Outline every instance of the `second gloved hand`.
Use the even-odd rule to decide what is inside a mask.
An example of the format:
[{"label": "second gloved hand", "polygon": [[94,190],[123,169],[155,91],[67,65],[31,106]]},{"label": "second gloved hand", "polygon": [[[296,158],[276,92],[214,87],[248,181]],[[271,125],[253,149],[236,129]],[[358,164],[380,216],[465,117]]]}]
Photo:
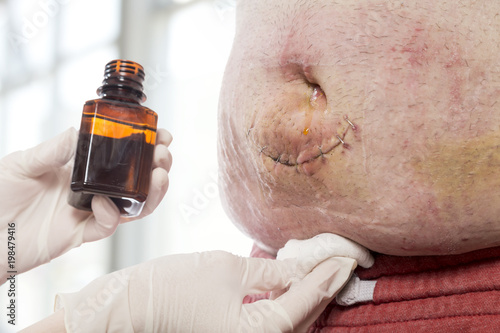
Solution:
[{"label": "second gloved hand", "polygon": [[[215,332],[219,333],[256,332],[302,332],[297,328],[310,324],[311,316],[320,304],[330,301],[350,277],[352,271],[356,266],[356,260],[349,258],[331,258],[317,262],[311,272],[297,271],[297,267],[302,265],[296,259],[278,260],[239,257],[222,251],[208,252],[167,256],[98,278],[77,293],[58,295],[56,308],[65,310],[65,324],[67,331],[72,333],[83,332]],[[247,295],[273,291],[283,290],[278,298],[271,300],[262,300],[249,304],[243,304],[243,299]]]},{"label": "second gloved hand", "polygon": [[[132,220],[121,218],[117,208],[110,199],[100,196],[94,196],[92,203],[92,212],[81,211],[72,207],[67,203],[75,149],[79,132],[72,128],[50,140],[28,150],[15,152],[0,159],[0,243],[6,247],[0,254],[0,284],[6,281],[6,271],[15,271],[21,273],[47,262],[84,242],[94,241],[111,235],[120,223]],[[148,215],[157,207],[168,189],[168,174],[171,164],[171,157],[168,147],[171,141],[171,135],[165,129],[159,129],[157,137],[149,195],[142,213],[137,219]],[[3,267],[7,262],[7,247],[9,236],[16,249],[14,267]]]}]

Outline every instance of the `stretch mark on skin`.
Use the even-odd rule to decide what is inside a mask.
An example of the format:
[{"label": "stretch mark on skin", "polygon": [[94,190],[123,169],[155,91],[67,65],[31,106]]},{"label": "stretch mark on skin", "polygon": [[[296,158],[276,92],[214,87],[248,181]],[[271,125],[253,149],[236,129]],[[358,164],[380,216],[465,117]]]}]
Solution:
[{"label": "stretch mark on skin", "polygon": [[[257,145],[259,152],[270,158],[278,164],[280,164],[291,167],[296,167],[303,164],[309,163],[318,158],[322,157],[326,154],[330,153],[334,149],[339,146],[342,146],[346,149],[350,149],[350,145],[344,140],[349,130],[357,131],[357,127],[345,114],[344,119],[349,125],[342,134],[336,134],[338,141],[334,144],[327,150],[323,152],[323,145],[318,146],[319,153],[311,158],[307,160],[303,161],[299,163],[298,162],[292,163],[288,161],[282,161],[281,159],[282,153],[277,157],[273,156],[266,152],[267,146],[263,146],[261,147]],[[247,131],[247,137],[252,129],[252,128]]]}]

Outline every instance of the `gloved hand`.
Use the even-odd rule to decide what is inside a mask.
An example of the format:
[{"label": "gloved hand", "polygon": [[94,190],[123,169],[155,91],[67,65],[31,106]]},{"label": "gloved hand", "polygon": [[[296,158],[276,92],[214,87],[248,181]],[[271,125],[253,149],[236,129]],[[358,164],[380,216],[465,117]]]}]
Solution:
[{"label": "gloved hand", "polygon": [[[277,260],[257,258],[244,258],[220,251],[167,256],[98,278],[77,293],[57,295],[56,309],[64,309],[66,330],[70,332],[207,332],[228,333],[247,332],[301,332],[301,327],[308,327],[317,317],[311,318],[318,306],[331,300],[347,281],[356,265],[356,259],[337,257],[318,260],[312,265],[314,258]],[[243,298],[248,295],[283,289],[275,300],[262,300],[249,304],[243,304]],[[307,273],[303,268],[307,266],[311,268]]]},{"label": "gloved hand", "polygon": [[[5,283],[7,270],[21,273],[47,262],[84,242],[95,241],[111,235],[120,223],[132,220],[120,217],[118,209],[108,197],[94,196],[92,203],[92,212],[81,211],[74,208],[67,203],[74,156],[78,134],[76,130],[72,128],[59,135],[31,149],[15,152],[0,159],[0,244],[7,247],[9,235],[15,244],[15,263],[13,267],[4,267],[7,263],[7,249],[0,250],[0,284]],[[151,213],[159,204],[168,189],[168,174],[171,164],[171,156],[167,147],[171,141],[171,135],[164,128],[157,131],[157,143],[154,154],[153,170],[148,198],[142,213],[136,220]]]}]

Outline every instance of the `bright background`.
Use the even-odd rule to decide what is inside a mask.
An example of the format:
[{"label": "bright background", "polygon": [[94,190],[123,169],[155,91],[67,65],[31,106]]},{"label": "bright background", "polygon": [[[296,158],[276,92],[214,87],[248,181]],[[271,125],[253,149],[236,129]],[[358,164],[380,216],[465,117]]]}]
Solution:
[{"label": "bright background", "polygon": [[104,65],[111,59],[122,58],[137,61],[145,67],[147,77],[145,88],[148,99],[144,104],[159,113],[159,126],[169,130],[175,137],[170,149],[174,158],[168,194],[153,215],[142,220],[122,225],[112,237],[95,243],[86,244],[47,264],[17,277],[17,326],[7,325],[6,306],[8,301],[6,285],[0,289],[0,332],[13,332],[28,326],[52,313],[54,296],[58,292],[70,292],[78,290],[95,278],[108,272],[166,254],[220,249],[243,255],[249,255],[252,242],[238,231],[223,213],[218,196],[216,148],[218,95],[225,64],[230,51],[234,30],[234,13],[229,0],[0,0],[0,157],[17,150],[27,149],[71,127],[79,128],[82,106],[86,100],[97,98],[95,91],[102,81]]}]

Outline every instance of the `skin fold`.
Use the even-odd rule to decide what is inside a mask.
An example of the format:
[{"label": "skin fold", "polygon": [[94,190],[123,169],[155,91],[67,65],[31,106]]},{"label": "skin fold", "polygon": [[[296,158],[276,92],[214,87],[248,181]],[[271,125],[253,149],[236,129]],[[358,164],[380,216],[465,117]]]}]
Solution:
[{"label": "skin fold", "polygon": [[356,1],[244,0],[238,2],[236,33],[221,92],[219,111],[219,141],[220,187],[225,209],[235,224],[268,252],[274,253],[290,239],[305,239],[324,232],[336,233],[357,242],[373,251],[394,255],[435,255],[456,254],[500,245],[500,1],[400,1],[366,0]]}]

